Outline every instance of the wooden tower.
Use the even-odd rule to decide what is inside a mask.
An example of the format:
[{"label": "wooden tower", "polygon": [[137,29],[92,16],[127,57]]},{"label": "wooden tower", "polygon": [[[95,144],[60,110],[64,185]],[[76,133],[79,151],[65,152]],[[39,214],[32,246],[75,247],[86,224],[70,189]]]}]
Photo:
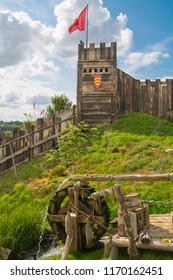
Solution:
[{"label": "wooden tower", "polygon": [[96,48],[94,43],[90,43],[88,48],[84,48],[84,44],[82,41],[78,46],[78,66],[77,89],[77,102],[79,121],[84,121],[93,127],[95,127],[103,123],[111,123],[115,121],[116,111],[116,98],[117,76],[117,70],[116,66],[117,62],[117,47],[116,42],[112,42],[110,47],[106,47],[104,43],[100,43],[100,47]]}]

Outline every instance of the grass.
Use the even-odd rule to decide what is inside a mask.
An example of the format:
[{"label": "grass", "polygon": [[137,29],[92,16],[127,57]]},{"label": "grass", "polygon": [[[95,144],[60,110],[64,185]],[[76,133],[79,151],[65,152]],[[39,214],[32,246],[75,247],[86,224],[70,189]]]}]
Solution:
[{"label": "grass", "polygon": [[11,213],[9,213],[7,217],[7,215],[1,215],[0,220],[0,243],[1,247],[3,247],[11,249],[13,253],[13,257],[19,259],[21,259],[24,252],[30,250],[32,246],[36,246],[38,242],[38,237],[40,233],[41,223],[42,219],[41,214],[38,208],[32,208],[31,206],[21,205],[20,207]]},{"label": "grass", "polygon": [[[169,153],[165,153],[165,150],[173,147],[173,123],[150,116],[136,113],[132,113],[119,116],[117,122],[110,125],[105,125],[98,128],[98,136],[93,145],[88,148],[86,155],[76,161],[77,174],[136,174],[173,173],[173,154]],[[12,169],[5,174],[0,176],[0,246],[11,248],[15,254],[15,258],[21,258],[21,252],[33,246],[37,243],[42,226],[42,214],[45,210],[51,197],[52,197],[60,183],[66,178],[67,174],[71,174],[72,168],[65,170],[59,161],[53,163],[47,162],[44,157],[34,158],[31,162],[22,165],[17,168],[17,175],[16,177]],[[141,199],[146,200],[165,201],[173,201],[173,191],[172,182],[132,182],[116,182],[121,184],[124,195],[133,192],[138,193]],[[150,213],[168,213],[173,211],[173,207],[169,205],[154,204],[150,206]],[[116,216],[119,205],[113,198],[105,196],[111,211],[111,219]],[[89,184],[99,190],[113,186],[115,182],[94,182]],[[73,257],[80,259],[84,258],[91,259],[100,258],[101,252],[94,256],[92,252],[88,252],[86,256],[79,254]],[[143,258],[156,258],[155,254],[150,252]],[[126,254],[121,256],[124,259]],[[160,260],[162,255],[159,255]]]}]

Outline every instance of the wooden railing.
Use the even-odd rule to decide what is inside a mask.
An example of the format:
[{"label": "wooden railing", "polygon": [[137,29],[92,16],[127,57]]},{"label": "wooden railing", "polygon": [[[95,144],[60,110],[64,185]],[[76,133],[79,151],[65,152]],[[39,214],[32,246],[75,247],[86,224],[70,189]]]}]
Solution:
[{"label": "wooden railing", "polygon": [[0,175],[6,171],[11,168],[14,168],[15,173],[17,173],[16,166],[22,163],[27,162],[34,158],[34,157],[39,156],[43,154],[49,150],[55,147],[57,142],[58,137],[63,133],[64,129],[68,127],[71,124],[75,125],[77,119],[75,110],[72,110],[71,116],[66,118],[67,119],[62,120],[61,117],[55,115],[48,119],[38,119],[34,125],[28,123],[25,127],[25,131],[21,131],[18,127],[13,130],[13,136],[10,138],[4,135],[1,139],[0,146]]}]

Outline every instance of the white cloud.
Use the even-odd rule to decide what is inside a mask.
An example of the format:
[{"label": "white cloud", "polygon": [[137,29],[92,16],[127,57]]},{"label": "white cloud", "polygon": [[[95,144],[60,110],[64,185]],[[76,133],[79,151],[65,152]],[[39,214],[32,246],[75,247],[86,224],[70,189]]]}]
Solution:
[{"label": "white cloud", "polygon": [[[99,45],[101,41],[109,45],[113,41],[117,41],[118,45],[118,54],[121,65],[127,73],[135,71],[140,68],[145,66],[158,63],[169,56],[163,45],[164,44],[156,45],[151,50],[143,52],[131,52],[133,48],[133,31],[128,26],[128,19],[127,15],[120,13],[116,18],[112,18],[110,11],[104,5],[102,0],[65,0],[57,1],[54,10],[54,16],[57,20],[57,24],[53,27],[47,26],[39,20],[33,20],[29,14],[30,9],[33,7],[38,11],[41,4],[34,0],[30,0],[27,3],[34,4],[27,7],[28,14],[22,10],[14,12],[9,10],[0,10],[0,93],[1,115],[5,116],[9,119],[18,116],[19,120],[23,112],[31,110],[32,101],[34,97],[38,97],[42,100],[48,100],[49,97],[59,92],[65,92],[74,102],[76,94],[76,74],[77,52],[77,46],[80,40],[85,41],[85,32],[74,31],[70,36],[67,31],[69,26],[87,4],[89,4],[89,41]],[[18,1],[19,4],[18,8],[26,6],[26,1]],[[10,109],[7,115],[4,108],[9,105]],[[55,4],[55,0],[50,1],[46,0],[51,5]],[[14,4],[15,0],[8,3]],[[10,102],[10,96],[14,97]],[[15,106],[15,110],[11,109]]]},{"label": "white cloud", "polygon": [[[128,21],[127,16],[122,14],[118,15],[116,19],[112,19],[111,15],[109,10],[103,6],[103,2],[98,0],[88,0],[89,6],[89,25],[88,23],[89,31],[89,42],[93,42],[97,44],[103,41],[108,44],[112,41],[118,41],[118,46],[119,54],[124,55],[132,47],[133,43],[133,32],[126,27]],[[85,42],[85,32],[75,32],[68,36],[67,30],[69,26],[73,21],[79,14],[85,6],[84,1],[74,0],[65,0],[60,4],[55,6],[55,14],[57,18],[57,24],[54,30],[54,37],[59,47],[56,51],[56,55],[60,58],[65,56],[69,58],[73,56],[76,57],[77,51],[77,44],[81,39]]]},{"label": "white cloud", "polygon": [[134,52],[130,53],[123,59],[122,63],[122,67],[126,67],[127,71],[128,71],[131,73],[136,70],[140,68],[148,66],[153,64],[157,64],[161,62],[163,59],[168,58],[169,58],[169,54],[160,52],[153,51],[151,52],[146,53],[142,52]]}]

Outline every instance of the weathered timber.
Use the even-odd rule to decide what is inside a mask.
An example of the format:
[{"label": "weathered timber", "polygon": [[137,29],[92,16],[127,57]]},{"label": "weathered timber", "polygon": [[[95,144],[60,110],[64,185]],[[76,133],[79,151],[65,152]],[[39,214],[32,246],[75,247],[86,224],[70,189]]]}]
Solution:
[{"label": "weathered timber", "polygon": [[69,177],[69,180],[76,181],[83,181],[81,182],[90,181],[173,181],[173,173],[168,173],[166,174],[132,174],[128,175],[102,174],[92,174],[78,175],[74,175]]},{"label": "weathered timber", "polygon": [[[173,243],[164,243],[157,239],[157,237],[149,240],[151,241],[148,243],[142,243],[141,241],[137,241],[135,244],[137,248],[141,249],[152,250],[164,251],[169,252],[173,252]],[[114,241],[117,246],[117,247],[126,248],[129,246],[129,242],[128,238],[124,237],[121,237],[117,236],[114,240],[116,241]]]},{"label": "weathered timber", "polygon": [[7,137],[3,134],[2,141],[0,137],[0,174],[13,167],[15,172],[17,172],[16,167],[22,163],[28,161],[37,156],[43,155],[47,151],[56,146],[57,138],[66,132],[63,130],[69,126],[69,124],[76,124],[77,119],[76,114],[76,106],[73,106],[72,110],[69,110],[63,113],[64,115],[66,112],[65,118],[61,118],[62,113],[60,113],[58,113],[58,116],[53,116],[48,119],[38,119],[34,125],[26,124],[25,131],[21,131],[17,128],[13,130],[13,137],[11,138]]},{"label": "weathered timber", "polygon": [[90,198],[91,193],[95,192],[94,188],[90,188],[87,183],[85,184],[79,182],[73,186],[66,185],[69,183],[69,180],[65,180],[58,189],[52,199],[50,199],[47,216],[49,222],[52,229],[53,233],[57,235],[59,240],[62,240],[64,243],[66,235],[64,226],[66,213],[70,211],[71,218],[73,222],[73,230],[74,234],[73,243],[71,249],[75,251],[80,250],[86,248],[91,245],[88,238],[85,234],[86,224],[91,221],[91,225],[90,232],[93,231],[94,241],[97,241],[107,231],[107,227],[109,223],[109,210],[106,201],[102,197],[98,199],[92,200]]},{"label": "weathered timber", "polygon": [[[135,243],[136,247],[141,249],[152,250],[159,250],[167,252],[173,252],[173,228],[172,217],[172,213],[168,214],[158,214],[150,215],[149,219],[150,221],[150,226],[142,231],[141,232],[138,239]],[[129,246],[129,242],[128,238],[124,236],[120,236],[116,233],[112,238],[113,243],[115,243],[117,247],[122,247],[126,248]],[[106,237],[99,240],[105,244],[106,244],[107,240],[107,238]]]},{"label": "weathered timber", "polygon": [[[90,43],[89,48],[84,48],[84,44],[85,43],[81,42],[78,47],[78,65],[77,88],[77,103],[78,113],[80,116],[80,120],[84,121],[95,127],[104,122],[112,123],[115,119],[116,109],[115,110],[116,102],[115,104],[116,96],[116,55],[116,42],[111,43],[111,47],[106,47],[105,43],[101,43],[99,48],[95,47],[96,44]],[[97,88],[95,85],[94,78],[95,74],[99,74],[101,79],[100,84]]]},{"label": "weathered timber", "polygon": [[62,250],[61,260],[66,260],[68,258],[68,254],[71,248],[74,238],[74,227],[71,215],[70,216],[70,212],[68,212],[65,217],[65,226],[66,236],[67,234],[65,245],[63,251]]},{"label": "weathered timber", "polygon": [[99,226],[107,231],[109,231],[108,227],[107,227],[98,220],[96,216],[96,218],[91,217],[84,212],[79,209],[78,209],[74,206],[72,204],[72,208],[81,214],[90,219],[90,221],[95,223]]},{"label": "weathered timber", "polygon": [[[138,112],[147,114],[172,121],[173,119],[173,100],[172,96],[173,90],[173,79],[166,79],[164,82],[157,78],[155,81],[148,79],[144,81],[140,81],[129,75],[117,67],[117,57],[116,42],[112,42],[110,47],[105,46],[105,43],[100,43],[100,47],[96,47],[94,43],[90,43],[89,48],[84,48],[84,44],[82,41],[78,46],[78,64],[77,87],[77,102],[78,114],[80,114],[79,120],[83,120],[87,122],[92,126],[97,126],[103,123],[111,123],[115,121],[116,117],[120,114],[134,112]],[[100,86],[97,89],[94,84],[94,78],[95,74],[98,74],[101,80]]]},{"label": "weathered timber", "polygon": [[12,146],[10,142],[9,147],[10,145],[11,156],[14,170],[15,174],[16,176],[17,174],[16,166],[15,162],[15,158],[13,152]]},{"label": "weathered timber", "polygon": [[121,186],[119,185],[117,185],[117,193],[120,204],[120,210],[122,213],[124,220],[125,228],[126,232],[129,242],[128,252],[131,259],[137,259],[138,257],[138,253],[135,242],[134,229],[133,231],[130,217],[130,214],[128,210],[127,209],[123,194],[122,195]]}]

